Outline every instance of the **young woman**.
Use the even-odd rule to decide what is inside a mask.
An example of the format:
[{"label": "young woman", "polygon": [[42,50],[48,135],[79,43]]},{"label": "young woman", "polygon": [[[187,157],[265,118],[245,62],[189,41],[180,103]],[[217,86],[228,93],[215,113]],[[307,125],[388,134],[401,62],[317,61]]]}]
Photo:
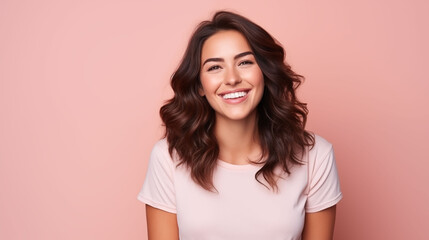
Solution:
[{"label": "young woman", "polygon": [[170,81],[175,94],[159,111],[166,128],[165,138],[159,141],[153,148],[144,185],[138,197],[146,206],[148,233],[150,240],[167,239],[179,239],[265,240],[288,239],[323,240],[332,239],[334,228],[336,205],[342,197],[339,184],[332,145],[322,138],[305,130],[307,111],[306,105],[297,100],[295,93],[303,78],[292,71],[290,66],[284,63],[284,50],[264,29],[242,16],[229,12],[222,11],[216,13],[211,21],[203,21],[193,34],[181,63]]}]

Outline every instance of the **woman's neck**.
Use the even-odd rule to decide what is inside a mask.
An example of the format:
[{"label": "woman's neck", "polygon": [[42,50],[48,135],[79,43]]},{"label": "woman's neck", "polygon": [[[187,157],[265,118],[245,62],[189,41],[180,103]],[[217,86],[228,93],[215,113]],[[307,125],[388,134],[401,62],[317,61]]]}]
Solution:
[{"label": "woman's neck", "polygon": [[242,120],[233,120],[220,117],[216,119],[215,133],[219,146],[219,159],[228,163],[240,165],[249,163],[249,160],[256,161],[260,157],[261,149],[259,141],[257,122],[255,111],[252,115]]}]

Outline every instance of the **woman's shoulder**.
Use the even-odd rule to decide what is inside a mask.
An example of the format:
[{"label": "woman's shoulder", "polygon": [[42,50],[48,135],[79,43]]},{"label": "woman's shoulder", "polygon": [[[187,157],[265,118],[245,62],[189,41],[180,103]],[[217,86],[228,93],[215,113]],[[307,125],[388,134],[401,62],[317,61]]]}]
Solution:
[{"label": "woman's shoulder", "polygon": [[316,134],[313,134],[315,141],[313,148],[312,147],[311,151],[330,151],[333,147],[331,143],[329,141],[322,137]]},{"label": "woman's shoulder", "polygon": [[171,164],[173,163],[173,159],[170,154],[169,150],[169,146],[166,138],[163,138],[159,140],[154,144],[152,149],[150,158],[154,161],[159,161],[167,164]]},{"label": "woman's shoulder", "polygon": [[315,162],[319,162],[319,163],[331,155],[333,155],[333,146],[329,141],[322,137],[316,134],[313,134],[315,141],[313,147],[309,149],[308,154],[308,158],[309,164],[318,164]]},{"label": "woman's shoulder", "polygon": [[166,138],[163,138],[159,140],[153,145],[152,151],[161,152],[168,152],[168,143]]}]

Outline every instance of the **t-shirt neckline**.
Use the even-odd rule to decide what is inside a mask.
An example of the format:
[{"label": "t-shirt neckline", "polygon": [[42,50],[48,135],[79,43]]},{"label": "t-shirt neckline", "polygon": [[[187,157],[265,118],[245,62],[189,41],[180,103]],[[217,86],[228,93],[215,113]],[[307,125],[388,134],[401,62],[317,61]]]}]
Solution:
[{"label": "t-shirt neckline", "polygon": [[249,163],[250,164],[234,164],[226,162],[222,160],[218,159],[217,162],[219,166],[229,169],[238,170],[249,170],[262,167],[261,166],[261,165]]}]

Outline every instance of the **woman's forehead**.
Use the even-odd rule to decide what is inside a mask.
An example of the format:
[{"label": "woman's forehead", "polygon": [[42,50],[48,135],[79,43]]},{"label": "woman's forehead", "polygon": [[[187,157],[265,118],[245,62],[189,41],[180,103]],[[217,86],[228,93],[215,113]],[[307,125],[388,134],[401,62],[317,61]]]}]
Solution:
[{"label": "woman's forehead", "polygon": [[216,33],[211,36],[207,39],[203,45],[202,52],[201,56],[203,61],[206,58],[232,58],[238,54],[247,51],[251,51],[250,46],[243,34],[237,31],[233,30],[224,30]]}]

